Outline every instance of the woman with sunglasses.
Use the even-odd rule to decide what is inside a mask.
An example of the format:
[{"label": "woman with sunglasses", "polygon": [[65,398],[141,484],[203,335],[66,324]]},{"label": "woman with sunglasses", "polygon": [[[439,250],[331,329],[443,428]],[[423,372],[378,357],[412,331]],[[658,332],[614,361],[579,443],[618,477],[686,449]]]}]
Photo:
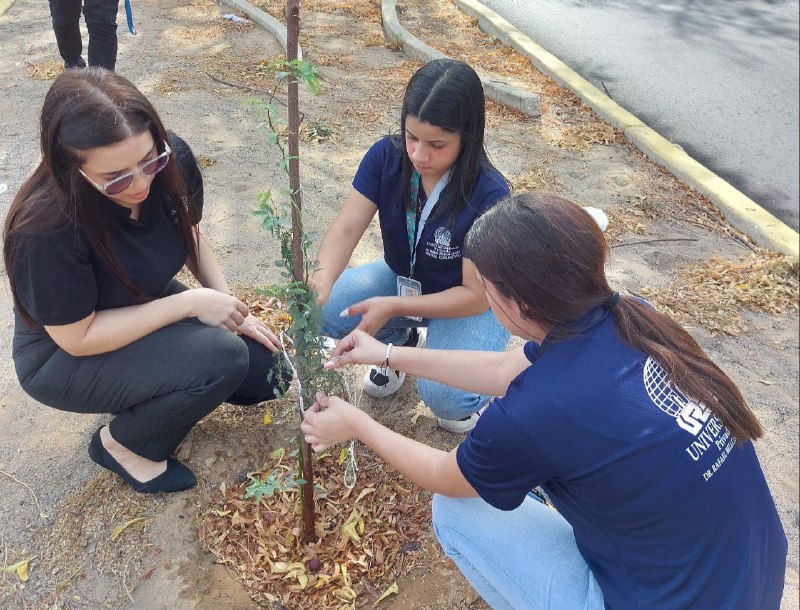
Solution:
[{"label": "woman with sunglasses", "polygon": [[[153,106],[128,80],[101,68],[67,71],[55,80],[45,99],[41,117],[42,160],[14,198],[5,223],[4,257],[15,305],[14,361],[21,388],[41,403],[62,410],[85,413],[112,413],[114,418],[94,434],[88,447],[91,460],[121,476],[135,490],[148,493],[178,491],[196,484],[193,472],[170,457],[192,426],[223,402],[246,405],[275,397],[277,382],[269,381],[279,340],[251,314],[245,304],[233,297],[212,250],[199,228],[204,197],[201,173],[189,146],[176,135],[166,132]],[[174,278],[185,264],[203,287],[189,290]]]},{"label": "woman with sunglasses", "polygon": [[[415,483],[433,492],[433,523],[443,548],[493,609],[779,609],[786,566],[787,540],[753,446],[763,429],[735,385],[683,328],[639,299],[620,295],[609,286],[604,271],[608,250],[602,234],[589,214],[570,201],[550,195],[528,193],[501,202],[476,221],[466,238],[465,251],[500,323],[527,344],[509,352],[441,351],[386,346],[359,330],[339,342],[329,366],[378,363],[471,391],[496,395],[464,442],[451,452],[443,452],[390,431],[342,399],[319,395],[300,427],[316,452],[355,436]],[[529,491],[542,485],[556,510],[539,503]]]}]

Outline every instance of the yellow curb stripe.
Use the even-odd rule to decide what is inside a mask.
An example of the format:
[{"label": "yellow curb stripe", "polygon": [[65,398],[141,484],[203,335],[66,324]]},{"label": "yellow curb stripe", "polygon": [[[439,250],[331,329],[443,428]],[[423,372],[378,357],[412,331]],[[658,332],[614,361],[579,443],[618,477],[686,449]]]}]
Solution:
[{"label": "yellow curb stripe", "polygon": [[15,0],[0,0],[0,16],[3,16],[10,7],[14,4]]},{"label": "yellow curb stripe", "polygon": [[797,259],[800,255],[800,237],[798,233],[730,184],[685,153],[683,149],[666,139],[611,99],[603,92],[517,29],[508,21],[475,0],[454,0],[455,4],[465,12],[478,20],[481,28],[528,57],[537,69],[560,85],[571,90],[604,120],[622,131],[625,136],[653,160],[664,167],[679,179],[696,190],[717,205],[730,224],[750,237],[757,243]]}]

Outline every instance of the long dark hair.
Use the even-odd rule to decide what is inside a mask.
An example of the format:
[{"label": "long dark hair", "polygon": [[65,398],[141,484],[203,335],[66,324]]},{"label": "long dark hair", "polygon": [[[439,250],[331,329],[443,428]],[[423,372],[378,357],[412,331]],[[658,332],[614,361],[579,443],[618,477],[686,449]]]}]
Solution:
[{"label": "long dark hair", "polygon": [[[109,242],[100,203],[103,197],[78,171],[87,150],[109,146],[149,131],[159,152],[163,152],[167,133],[153,106],[134,85],[114,72],[99,68],[88,68],[79,70],[67,70],[57,78],[46,95],[41,114],[41,160],[30,178],[23,184],[12,203],[5,222],[3,251],[6,271],[10,281],[14,302],[22,319],[32,327],[35,323],[18,298],[13,272],[18,254],[27,236],[44,234],[70,226],[74,228],[76,240],[84,239],[91,251],[131,293],[137,301],[144,302],[152,298],[132,284]],[[172,159],[163,171],[156,175],[151,188],[164,190],[175,205],[180,236],[188,254],[188,266],[195,271],[199,268],[195,232],[190,219],[195,217],[195,207],[176,162]]]},{"label": "long dark hair", "polygon": [[408,115],[452,133],[458,133],[461,138],[461,149],[452,170],[449,182],[432,214],[432,218],[447,216],[452,222],[468,201],[482,168],[493,167],[486,152],[484,142],[485,120],[485,106],[484,93],[480,79],[476,72],[464,62],[444,58],[434,60],[421,67],[412,77],[407,85],[402,105],[399,136],[394,142],[403,149],[401,184],[398,195],[410,210],[410,182],[413,166],[405,150],[405,122]]},{"label": "long dark hair", "polygon": [[465,256],[471,260],[484,278],[492,283],[502,296],[518,304],[524,317],[558,334],[568,325],[598,306],[605,305],[611,309],[619,336],[628,345],[650,356],[667,371],[671,379],[687,396],[711,409],[739,442],[759,438],[764,431],[734,383],[719,367],[714,364],[688,332],[670,318],[637,299],[625,296],[618,298],[609,286],[604,272],[608,251],[604,236],[591,216],[579,206],[564,198],[542,193],[525,193],[510,197],[494,206],[475,222],[465,241]]}]

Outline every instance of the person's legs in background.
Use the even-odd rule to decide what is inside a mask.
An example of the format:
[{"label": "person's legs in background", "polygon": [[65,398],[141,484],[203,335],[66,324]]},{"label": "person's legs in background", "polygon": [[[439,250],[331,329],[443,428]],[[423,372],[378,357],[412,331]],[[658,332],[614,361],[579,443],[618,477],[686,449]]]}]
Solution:
[{"label": "person's legs in background", "polygon": [[88,66],[99,66],[113,71],[115,67],[118,44],[116,19],[120,0],[84,0],[83,11],[88,31]]},{"label": "person's legs in background", "polygon": [[[464,318],[435,319],[429,320],[426,347],[432,349],[455,350],[478,350],[499,352],[505,350],[510,334],[498,321],[490,309],[480,315]],[[465,433],[474,427],[478,417],[478,411],[486,405],[491,397],[461,390],[426,379],[418,378],[418,389],[420,397],[438,419],[440,427],[455,433]]]},{"label": "person's legs in background", "polygon": [[81,0],[49,0],[49,4],[53,29],[60,54],[64,62],[65,68],[85,67],[85,63],[82,57],[82,43],[79,23],[82,5]]},{"label": "person's legs in background", "polygon": [[433,525],[441,546],[484,600],[495,610],[511,610],[523,608],[533,610],[558,610],[577,607],[583,610],[600,610],[604,608],[603,596],[599,586],[577,547],[571,526],[556,511],[529,497],[514,511],[503,511],[494,508],[479,498],[455,499],[435,494],[433,498]]}]

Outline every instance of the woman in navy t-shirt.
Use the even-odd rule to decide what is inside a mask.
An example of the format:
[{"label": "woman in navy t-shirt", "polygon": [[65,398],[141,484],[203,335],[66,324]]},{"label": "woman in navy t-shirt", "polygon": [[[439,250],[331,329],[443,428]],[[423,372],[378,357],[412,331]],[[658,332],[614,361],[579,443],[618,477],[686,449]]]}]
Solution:
[{"label": "woman in navy t-shirt", "polygon": [[[399,136],[382,138],[370,148],[361,163],[344,206],[324,238],[318,256],[318,268],[310,282],[324,308],[324,333],[340,339],[356,327],[395,345],[420,345],[421,337],[416,327],[427,326],[427,344],[429,348],[450,349],[474,348],[502,352],[508,340],[508,332],[497,322],[475,277],[473,264],[463,255],[463,239],[476,218],[509,193],[505,178],[491,165],[484,148],[484,94],[479,77],[466,63],[440,58],[418,69],[407,86],[402,107]],[[420,396],[437,417],[440,426],[453,432],[467,432],[490,397],[480,393],[462,391],[422,378],[418,384]],[[355,248],[377,211],[385,253],[382,260],[345,270]],[[373,367],[364,378],[364,390],[374,397],[386,397],[399,389],[406,373],[395,369]]]},{"label": "woman in navy t-shirt", "polygon": [[[502,201],[476,222],[466,239],[466,251],[500,323],[529,343],[507,353],[451,352],[385,346],[358,330],[339,343],[328,366],[380,363],[472,391],[497,395],[461,446],[447,454],[390,431],[341,399],[319,395],[301,427],[316,452],[355,436],[421,487],[434,491],[434,524],[440,543],[492,608],[733,609],[770,610],[780,608],[788,543],[752,443],[763,431],[734,384],[682,327],[637,298],[621,297],[608,286],[604,271],[608,245],[590,216],[573,203],[556,196],[531,193]],[[556,511],[535,500],[529,491],[541,485]]]}]

